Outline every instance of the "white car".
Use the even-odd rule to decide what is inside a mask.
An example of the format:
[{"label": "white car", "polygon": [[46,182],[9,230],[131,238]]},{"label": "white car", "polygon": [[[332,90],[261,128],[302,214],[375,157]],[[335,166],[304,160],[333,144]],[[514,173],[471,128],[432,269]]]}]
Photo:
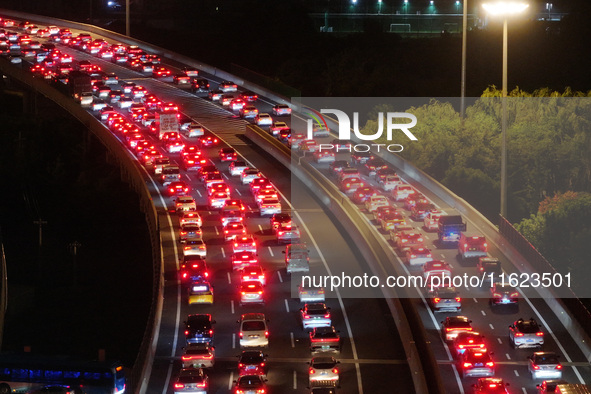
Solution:
[{"label": "white car", "polygon": [[175,200],[175,208],[177,212],[180,211],[196,211],[196,203],[194,198],[190,196],[178,196]]},{"label": "white car", "polygon": [[215,361],[215,348],[208,343],[188,343],[184,349],[184,352],[181,358],[182,364],[182,368],[213,368]]},{"label": "white car", "polygon": [[271,116],[267,113],[259,113],[255,118],[254,120],[255,124],[259,126],[259,127],[264,126],[270,126],[273,124],[273,120]]},{"label": "white car", "polygon": [[261,175],[259,171],[255,169],[249,168],[248,168],[244,170],[243,171],[241,175],[241,181],[243,185],[248,184],[250,184],[253,180],[261,177]]},{"label": "white car", "polygon": [[262,347],[267,348],[269,344],[269,331],[267,323],[268,321],[263,313],[247,313],[242,315],[239,322],[240,326],[239,332],[240,344],[240,348],[255,347]]},{"label": "white car", "polygon": [[248,235],[244,235],[235,237],[232,244],[232,249],[233,253],[246,252],[250,252],[257,253],[257,248],[256,241],[252,235]]},{"label": "white car", "polygon": [[337,367],[339,363],[333,356],[319,356],[312,359],[309,364],[309,386],[314,387],[318,386],[323,387],[335,387],[339,386],[339,371]]},{"label": "white car", "polygon": [[276,198],[264,198],[258,202],[260,214],[261,216],[277,214],[282,212],[280,201]]},{"label": "white car", "polygon": [[386,191],[390,191],[394,189],[401,182],[399,176],[395,175],[387,175],[382,179],[378,181],[378,183],[383,190]]},{"label": "white car", "polygon": [[439,218],[441,217],[442,213],[443,212],[437,211],[431,211],[427,213],[427,214],[424,218],[424,226],[425,230],[430,231],[437,231],[438,229]]},{"label": "white car", "polygon": [[287,116],[291,115],[291,109],[288,105],[284,104],[278,104],[274,106],[273,106],[272,110],[274,115],[279,116]]},{"label": "white car", "polygon": [[529,361],[528,366],[532,379],[562,379],[562,370],[563,368],[559,360],[559,355],[553,352],[535,352],[533,355],[528,357]]},{"label": "white car", "polygon": [[133,99],[128,97],[121,97],[117,102],[117,104],[121,109],[130,107],[133,103]]},{"label": "white car", "polygon": [[302,326],[303,330],[319,327],[332,327],[330,308],[323,303],[306,303],[304,307],[300,309],[300,314]]},{"label": "white car", "polygon": [[388,200],[385,196],[378,195],[376,196],[372,196],[366,201],[365,206],[366,204],[366,209],[371,213],[375,211],[379,207],[385,206],[389,206],[390,204]]},{"label": "white car", "polygon": [[188,238],[184,243],[183,250],[183,256],[197,255],[205,258],[207,253],[205,242],[199,238]]},{"label": "white car", "polygon": [[182,130],[184,135],[188,138],[192,138],[202,136],[204,135],[204,130],[203,126],[197,123],[191,122],[186,128]]},{"label": "white car", "polygon": [[244,170],[245,170],[249,168],[244,161],[234,161],[230,163],[229,167],[229,171],[232,176],[241,176]]},{"label": "white car", "polygon": [[197,211],[185,211],[181,217],[180,222],[181,226],[188,224],[194,224],[200,227],[202,227],[203,223],[202,219]]}]

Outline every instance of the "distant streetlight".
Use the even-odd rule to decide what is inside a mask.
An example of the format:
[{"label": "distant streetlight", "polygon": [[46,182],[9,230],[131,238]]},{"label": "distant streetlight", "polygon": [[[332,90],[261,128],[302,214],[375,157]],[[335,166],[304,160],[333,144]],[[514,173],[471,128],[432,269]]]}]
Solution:
[{"label": "distant streetlight", "polygon": [[546,9],[548,12],[548,19],[550,22],[551,18],[551,11],[553,7],[553,4],[551,3],[546,3]]},{"label": "distant streetlight", "polygon": [[378,14],[382,13],[381,12],[381,9],[383,0],[378,0]]},{"label": "distant streetlight", "polygon": [[357,0],[351,0],[352,2],[352,4],[356,4],[357,2]]},{"label": "distant streetlight", "polygon": [[503,17],[503,37],[502,82],[502,118],[501,122],[502,130],[501,157],[501,185],[500,208],[500,212],[503,217],[507,217],[507,172],[506,163],[507,159],[506,144],[507,114],[506,102],[507,96],[507,44],[508,30],[507,26],[508,18],[523,12],[529,7],[529,4],[519,1],[498,1],[483,4],[483,8],[492,16],[496,16]]}]

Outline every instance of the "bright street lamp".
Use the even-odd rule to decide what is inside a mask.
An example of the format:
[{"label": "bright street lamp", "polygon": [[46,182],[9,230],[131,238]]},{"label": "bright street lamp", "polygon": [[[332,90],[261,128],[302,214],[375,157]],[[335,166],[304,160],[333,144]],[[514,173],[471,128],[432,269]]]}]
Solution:
[{"label": "bright street lamp", "polygon": [[503,43],[502,76],[502,118],[501,122],[502,130],[501,157],[501,184],[500,207],[500,213],[503,217],[507,218],[507,172],[506,163],[507,159],[506,144],[507,114],[506,104],[507,94],[507,41],[508,32],[507,25],[508,17],[518,14],[526,10],[530,5],[521,1],[498,1],[483,4],[483,8],[492,16],[498,16],[503,17]]}]

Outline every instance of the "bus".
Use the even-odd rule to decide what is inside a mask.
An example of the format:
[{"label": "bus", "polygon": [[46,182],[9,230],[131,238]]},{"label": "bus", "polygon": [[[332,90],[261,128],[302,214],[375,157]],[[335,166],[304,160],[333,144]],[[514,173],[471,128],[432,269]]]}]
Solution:
[{"label": "bus", "polygon": [[124,368],[120,362],[110,361],[93,361],[74,358],[67,356],[49,356],[26,353],[0,353],[0,394],[19,393],[27,393],[47,387],[61,386],[69,389],[77,394],[121,394],[125,392],[126,382]]}]

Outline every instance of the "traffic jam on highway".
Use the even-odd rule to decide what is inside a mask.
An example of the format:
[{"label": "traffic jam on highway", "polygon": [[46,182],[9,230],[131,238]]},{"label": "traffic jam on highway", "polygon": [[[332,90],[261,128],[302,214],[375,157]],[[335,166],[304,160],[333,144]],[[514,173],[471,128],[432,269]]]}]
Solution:
[{"label": "traffic jam on highway", "polygon": [[[125,45],[68,29],[0,18],[0,53],[70,95],[91,112],[123,143],[152,178],[174,220],[177,273],[183,300],[191,312],[182,318],[181,346],[167,391],[177,393],[209,393],[212,379],[221,368],[231,368],[220,350],[233,356],[228,389],[237,394],[277,392],[267,374],[277,365],[266,353],[275,334],[265,306],[274,298],[270,290],[283,274],[309,272],[310,250],[304,225],[293,218],[289,202],[265,173],[246,159],[218,133],[187,114],[188,107],[162,97],[155,88],[182,90],[183,97],[208,101],[226,111],[227,116],[257,126],[291,148],[294,154],[308,160],[361,210],[397,253],[399,263],[408,274],[420,274],[429,285],[419,291],[416,304],[433,340],[434,352],[443,373],[452,377],[445,381],[447,392],[506,393],[550,393],[558,384],[585,383],[581,373],[589,375],[589,369],[576,364],[581,358],[567,333],[554,333],[539,311],[538,303],[524,296],[520,289],[499,281],[509,266],[480,232],[468,227],[464,217],[403,180],[394,167],[370,152],[356,152],[349,141],[336,140],[326,127],[314,126],[314,140],[291,128],[292,110],[289,105],[270,103],[228,80],[216,80],[193,68],[170,64],[137,46]],[[296,317],[304,334],[290,341],[304,343],[311,355],[306,366],[306,393],[360,392],[361,383],[344,387],[342,356],[351,339],[335,322],[335,315],[345,313],[329,305],[323,289],[299,287],[299,310],[287,310]],[[433,283],[435,279],[464,274],[484,276],[486,284],[480,289],[470,289],[470,297],[464,297],[468,289]],[[231,298],[232,314],[236,308],[240,311],[234,327],[219,327],[220,317],[210,312],[219,297]],[[231,330],[240,350],[237,355],[216,339],[217,330]],[[221,250],[222,258],[212,263],[211,250]],[[115,65],[126,72],[107,71],[106,63]],[[261,258],[264,249],[276,262]],[[321,143],[333,145],[333,150],[319,149]]]}]

